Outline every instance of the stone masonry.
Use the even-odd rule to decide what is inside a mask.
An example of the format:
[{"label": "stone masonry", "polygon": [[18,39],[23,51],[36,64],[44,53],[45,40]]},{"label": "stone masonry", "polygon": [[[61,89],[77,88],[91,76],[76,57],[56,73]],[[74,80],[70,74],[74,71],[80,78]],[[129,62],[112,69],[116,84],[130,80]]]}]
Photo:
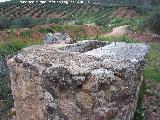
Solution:
[{"label": "stone masonry", "polygon": [[73,44],[64,45],[58,44],[54,45],[50,44],[33,46],[22,49],[18,54],[9,59],[7,63],[10,69],[11,86],[14,99],[14,106],[16,109],[16,119],[19,120],[132,120],[137,104],[139,88],[143,78],[143,70],[148,50],[148,45],[137,43],[119,43],[99,42],[95,40],[91,41],[84,41]]}]

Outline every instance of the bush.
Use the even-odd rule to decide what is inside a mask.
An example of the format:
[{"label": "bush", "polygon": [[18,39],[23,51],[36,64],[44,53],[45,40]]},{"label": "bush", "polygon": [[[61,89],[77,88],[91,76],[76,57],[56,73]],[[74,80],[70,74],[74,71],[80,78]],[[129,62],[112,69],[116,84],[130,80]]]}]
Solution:
[{"label": "bush", "polygon": [[18,28],[16,27],[21,28],[31,28],[36,25],[37,25],[37,21],[32,18],[33,17],[24,16],[19,18],[18,18],[13,21],[12,23],[12,27],[15,27]]},{"label": "bush", "polygon": [[24,31],[20,33],[20,37],[21,36],[25,38],[30,38],[31,36],[31,31]]},{"label": "bush", "polygon": [[64,20],[60,18],[48,18],[47,21],[47,23],[50,23],[48,24],[52,23],[59,24],[64,23]]},{"label": "bush", "polygon": [[18,51],[26,46],[24,42],[25,41],[11,40],[13,41],[8,41],[0,44],[0,57],[6,58],[7,56],[14,53]]},{"label": "bush", "polygon": [[95,22],[96,25],[99,26],[105,26],[107,24],[105,23],[109,23],[104,20],[106,19],[97,19]]},{"label": "bush", "polygon": [[144,21],[143,25],[142,26],[144,30],[150,30],[148,31],[152,32],[156,34],[159,34],[160,36],[160,13],[156,13],[154,14],[145,20]]},{"label": "bush", "polygon": [[53,25],[55,26],[51,26],[52,30],[56,32],[60,32],[64,31],[64,27],[59,25]]},{"label": "bush", "polygon": [[80,20],[78,21],[77,21],[73,24],[78,25],[83,25],[84,23],[84,21]]},{"label": "bush", "polygon": [[41,28],[37,31],[39,32],[44,33],[54,33],[55,31],[50,27],[46,28]]},{"label": "bush", "polygon": [[43,18],[38,20],[37,19],[37,23],[41,25],[46,24],[52,24],[50,23],[60,24],[64,23],[64,20],[60,18]]},{"label": "bush", "polygon": [[0,17],[0,30],[7,29],[9,28],[11,23],[10,20],[4,17]]},{"label": "bush", "polygon": [[111,24],[116,26],[117,25],[121,23],[122,22],[124,21],[121,19],[116,19],[118,18],[111,20],[110,23]]}]

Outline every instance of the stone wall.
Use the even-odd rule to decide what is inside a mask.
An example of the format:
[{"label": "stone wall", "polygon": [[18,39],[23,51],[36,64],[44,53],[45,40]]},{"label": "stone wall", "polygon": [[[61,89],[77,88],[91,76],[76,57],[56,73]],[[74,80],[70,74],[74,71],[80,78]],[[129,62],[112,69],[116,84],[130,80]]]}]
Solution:
[{"label": "stone wall", "polygon": [[142,75],[148,48],[145,44],[125,43],[115,43],[92,41],[85,41],[70,45],[42,45],[29,47],[22,50],[19,53],[8,60],[8,65],[10,69],[11,86],[14,99],[14,105],[16,109],[17,120],[113,120],[129,120],[133,119],[134,114],[137,104],[139,87],[142,81]]}]

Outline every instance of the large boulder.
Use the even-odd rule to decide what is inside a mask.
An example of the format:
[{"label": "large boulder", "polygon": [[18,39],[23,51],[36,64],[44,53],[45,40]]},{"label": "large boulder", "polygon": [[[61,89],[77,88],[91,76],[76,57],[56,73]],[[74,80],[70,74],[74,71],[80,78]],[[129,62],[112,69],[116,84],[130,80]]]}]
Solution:
[{"label": "large boulder", "polygon": [[137,104],[139,88],[143,78],[143,70],[148,50],[148,46],[144,44],[128,43],[113,43],[93,41],[85,41],[70,45],[52,45],[52,44],[33,46],[24,49],[7,61],[10,69],[12,92],[14,99],[14,106],[16,109],[17,120],[113,120],[129,120],[133,119],[134,114]]}]

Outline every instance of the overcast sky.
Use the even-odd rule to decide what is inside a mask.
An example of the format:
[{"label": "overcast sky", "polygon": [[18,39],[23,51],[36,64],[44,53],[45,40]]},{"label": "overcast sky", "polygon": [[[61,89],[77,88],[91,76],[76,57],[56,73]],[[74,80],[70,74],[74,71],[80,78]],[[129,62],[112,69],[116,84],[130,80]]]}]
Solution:
[{"label": "overcast sky", "polygon": [[0,0],[0,2],[11,1],[9,0]]}]

